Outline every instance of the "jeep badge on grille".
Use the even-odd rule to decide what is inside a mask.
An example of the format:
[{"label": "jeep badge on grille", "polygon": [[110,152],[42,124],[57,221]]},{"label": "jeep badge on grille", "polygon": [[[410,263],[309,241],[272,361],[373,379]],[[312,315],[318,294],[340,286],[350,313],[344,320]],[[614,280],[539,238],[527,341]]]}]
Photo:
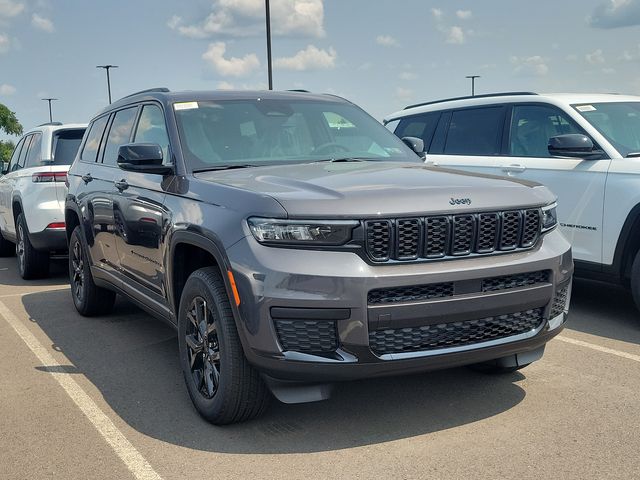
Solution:
[{"label": "jeep badge on grille", "polygon": [[471,199],[469,198],[451,198],[449,203],[452,205],[470,205],[471,203]]}]

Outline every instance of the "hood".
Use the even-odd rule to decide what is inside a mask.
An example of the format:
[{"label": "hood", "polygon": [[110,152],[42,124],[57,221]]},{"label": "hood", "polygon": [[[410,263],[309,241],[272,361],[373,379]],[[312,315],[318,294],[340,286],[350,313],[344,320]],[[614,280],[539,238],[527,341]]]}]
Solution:
[{"label": "hood", "polygon": [[500,177],[476,174],[417,163],[379,162],[355,162],[335,163],[316,163],[255,167],[222,171],[206,172],[195,174],[199,179],[271,196],[281,204],[292,218],[317,218],[326,217],[363,218],[383,216],[413,216],[433,214],[513,209],[547,204],[555,201],[555,196],[546,188],[531,182],[516,181]]}]

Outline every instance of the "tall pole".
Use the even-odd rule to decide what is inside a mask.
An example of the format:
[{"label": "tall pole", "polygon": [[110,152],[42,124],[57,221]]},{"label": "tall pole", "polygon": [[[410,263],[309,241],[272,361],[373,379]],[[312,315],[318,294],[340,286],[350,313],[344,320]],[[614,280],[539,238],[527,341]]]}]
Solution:
[{"label": "tall pole", "polygon": [[113,103],[112,102],[111,92],[110,81],[110,75],[109,70],[112,68],[118,68],[118,66],[117,65],[113,65],[107,64],[109,65],[99,65],[95,67],[97,68],[101,68],[106,70],[107,84],[108,88],[108,92],[109,104]]},{"label": "tall pole", "polygon": [[50,123],[52,123],[53,122],[52,117],[52,104],[51,106],[52,101],[54,101],[59,100],[56,98],[42,98],[43,101],[48,101],[49,115],[50,119]]},{"label": "tall pole", "polygon": [[271,39],[270,10],[270,0],[265,0],[266,20],[267,51],[268,77],[268,86],[269,90],[273,90],[272,65]]},{"label": "tall pole", "polygon": [[464,78],[471,79],[471,92],[472,96],[475,96],[475,80],[476,78],[480,78],[480,75],[469,75],[471,76],[467,76]]}]

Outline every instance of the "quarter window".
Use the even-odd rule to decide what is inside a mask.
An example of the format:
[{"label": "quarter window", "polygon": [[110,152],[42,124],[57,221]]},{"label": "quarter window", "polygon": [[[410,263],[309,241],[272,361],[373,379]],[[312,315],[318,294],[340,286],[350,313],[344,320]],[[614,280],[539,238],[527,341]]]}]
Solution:
[{"label": "quarter window", "polygon": [[109,117],[106,115],[94,121],[90,128],[81,156],[81,160],[87,162],[95,162],[105,128]]},{"label": "quarter window", "polygon": [[28,168],[40,165],[41,161],[42,138],[42,134],[38,133],[34,134],[24,166],[26,168]]},{"label": "quarter window", "polygon": [[26,157],[33,139],[34,135],[30,135],[25,138],[24,144],[16,163],[12,163],[10,171],[13,172],[24,168],[25,162]]},{"label": "quarter window", "polygon": [[157,144],[162,148],[164,163],[167,164],[171,162],[168,156],[169,139],[162,110],[156,105],[145,105],[142,110],[134,138],[134,142],[139,143],[150,143]]},{"label": "quarter window", "polygon": [[471,155],[494,155],[499,153],[499,143],[500,133],[503,127],[504,107],[490,107],[453,111],[448,131],[444,150],[444,154]]},{"label": "quarter window", "polygon": [[118,148],[124,144],[129,143],[131,136],[137,111],[137,107],[117,111],[108,134],[106,145],[103,157],[103,164],[115,166],[117,162]]},{"label": "quarter window", "polygon": [[510,131],[509,152],[510,156],[531,157],[551,157],[548,151],[549,138],[559,135],[568,134],[583,133],[564,113],[553,107],[542,105],[518,105],[513,108]]},{"label": "quarter window", "polygon": [[21,139],[15,148],[13,153],[8,167],[7,172],[9,172],[13,171],[13,167],[17,164],[22,149],[26,142],[25,141],[29,137]]}]

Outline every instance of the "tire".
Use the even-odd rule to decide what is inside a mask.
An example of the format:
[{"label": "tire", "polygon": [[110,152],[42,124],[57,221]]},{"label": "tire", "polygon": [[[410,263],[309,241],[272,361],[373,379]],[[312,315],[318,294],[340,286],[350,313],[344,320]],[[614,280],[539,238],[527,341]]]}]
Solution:
[{"label": "tire", "polygon": [[[244,355],[224,283],[216,267],[206,267],[198,270],[191,274],[186,283],[180,301],[178,324],[178,335],[180,362],[189,395],[198,413],[206,420],[217,425],[229,424],[248,420],[262,414],[268,406],[270,394],[259,373],[249,364]],[[206,336],[207,342],[202,341]]]},{"label": "tire", "polygon": [[631,291],[633,299],[637,307],[640,311],[640,251],[638,251],[633,262],[631,270],[630,283],[629,287]]},{"label": "tire", "polygon": [[26,280],[41,278],[48,276],[50,268],[50,256],[49,251],[36,250],[31,243],[29,238],[29,234],[24,214],[20,213],[17,218],[16,225],[16,252],[18,259],[18,266],[21,277]]},{"label": "tire", "polygon": [[486,374],[493,375],[509,374],[515,372],[524,368],[530,365],[530,363],[518,366],[507,367],[498,365],[498,364],[491,362],[469,365],[469,369]]},{"label": "tire", "polygon": [[81,228],[77,226],[72,233],[69,244],[69,270],[72,300],[77,310],[82,316],[93,316],[107,314],[112,310],[115,300],[115,292],[95,285],[91,272],[87,246],[83,239]]},{"label": "tire", "polygon": [[16,255],[16,245],[9,241],[4,238],[0,232],[0,257],[10,257]]}]

